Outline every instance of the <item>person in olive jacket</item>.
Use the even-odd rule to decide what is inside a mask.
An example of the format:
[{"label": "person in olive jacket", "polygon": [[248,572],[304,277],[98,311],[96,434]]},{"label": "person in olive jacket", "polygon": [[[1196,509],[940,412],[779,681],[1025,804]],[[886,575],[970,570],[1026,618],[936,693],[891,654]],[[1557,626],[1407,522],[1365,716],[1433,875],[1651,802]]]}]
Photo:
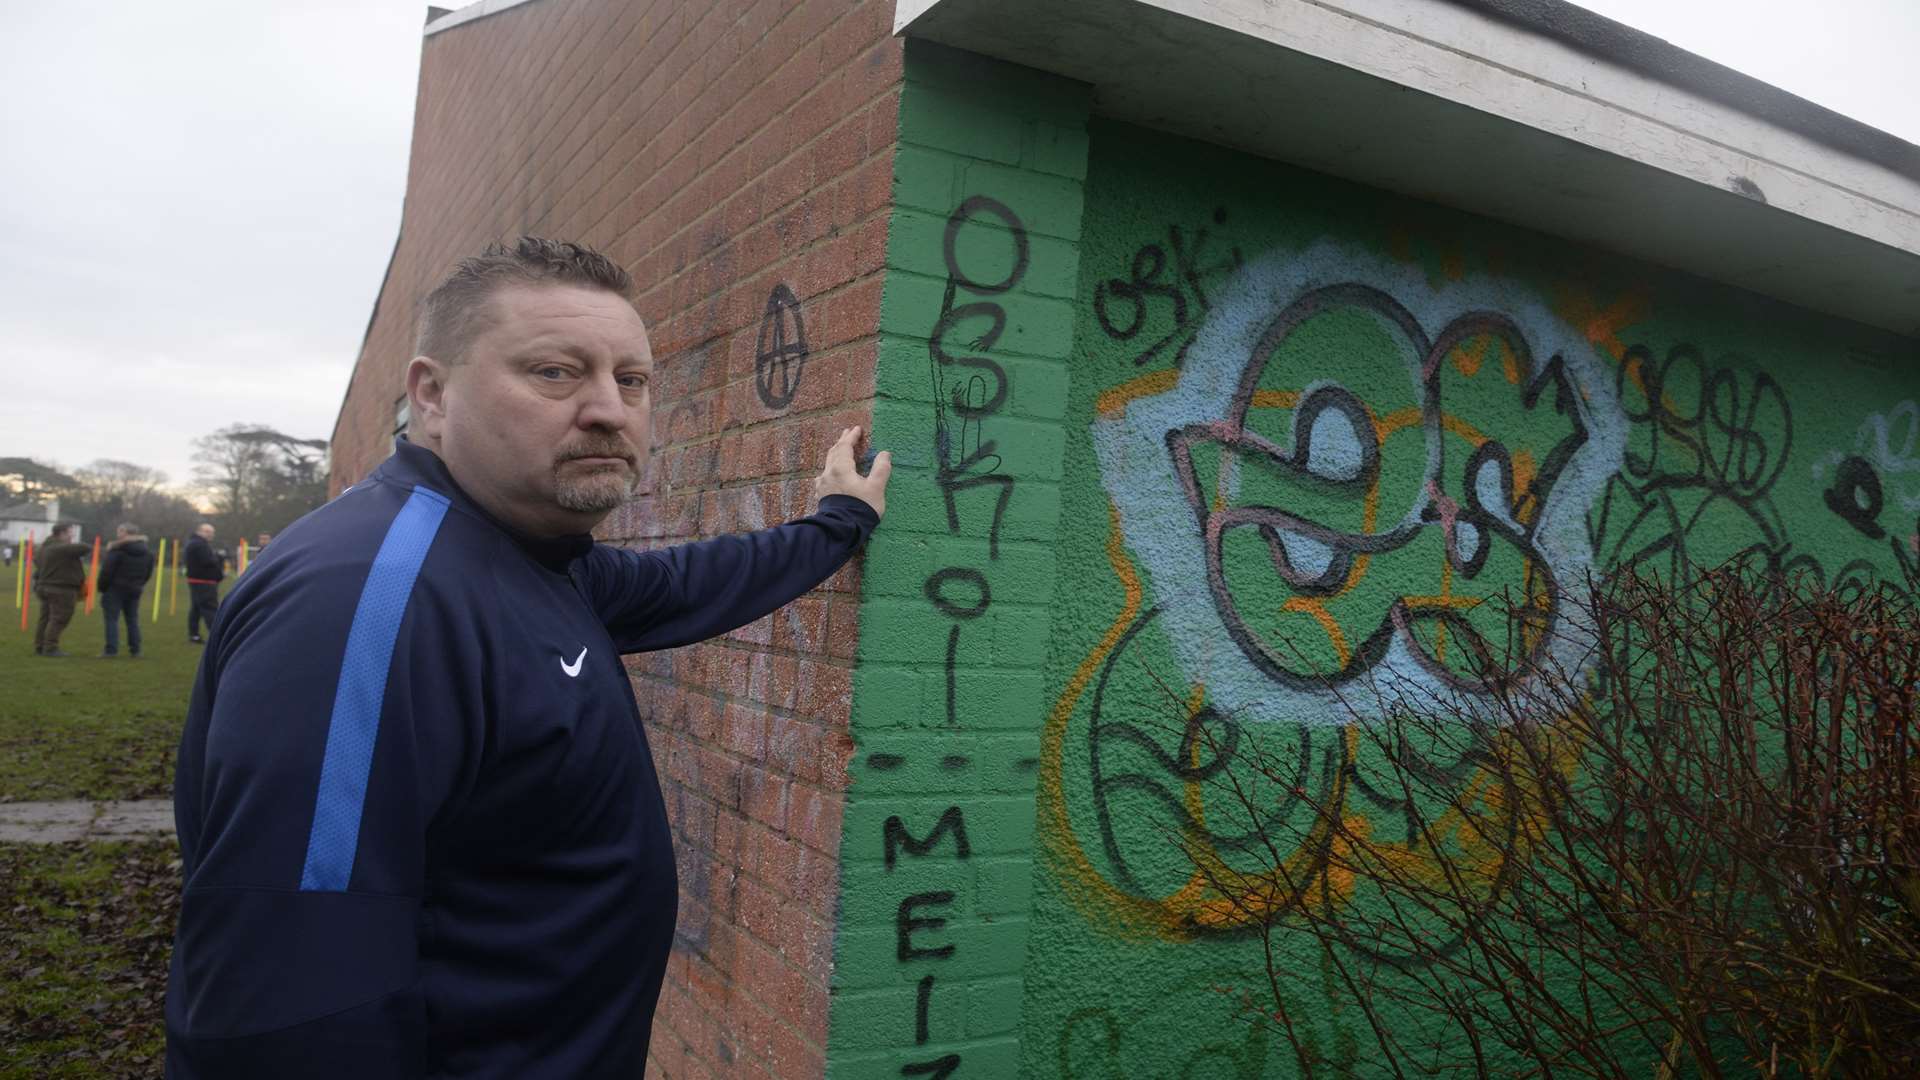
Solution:
[{"label": "person in olive jacket", "polygon": [[199,624],[204,621],[207,631],[211,631],[218,603],[218,587],[225,574],[225,561],[210,543],[216,531],[211,523],[202,523],[196,528],[194,536],[188,539],[183,551],[186,579],[191,593],[188,620],[189,642],[204,643]]},{"label": "person in olive jacket", "polygon": [[153,574],[155,558],[145,535],[133,523],[123,523],[116,529],[116,538],[106,551],[96,584],[100,604],[106,618],[104,658],[117,656],[119,621],[125,618],[129,656],[137,658],[141,655],[142,638],[138,615],[142,590]]},{"label": "person in olive jacket", "polygon": [[46,544],[34,549],[34,593],[41,603],[41,612],[37,623],[34,642],[36,656],[63,657],[69,655],[59,648],[60,637],[70,621],[87,575],[84,561],[90,550],[87,545],[71,541],[75,529],[72,523],[60,523],[54,527]]}]

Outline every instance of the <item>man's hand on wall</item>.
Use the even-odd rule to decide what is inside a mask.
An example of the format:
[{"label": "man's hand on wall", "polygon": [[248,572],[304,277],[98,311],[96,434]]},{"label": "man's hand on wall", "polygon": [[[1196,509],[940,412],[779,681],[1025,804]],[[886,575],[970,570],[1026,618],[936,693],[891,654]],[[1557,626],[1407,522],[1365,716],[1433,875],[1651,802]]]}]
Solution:
[{"label": "man's hand on wall", "polygon": [[868,474],[863,476],[856,466],[855,449],[861,440],[862,428],[855,426],[843,430],[838,440],[829,450],[823,471],[814,482],[815,502],[829,495],[849,495],[860,499],[872,507],[876,515],[885,516],[885,492],[891,470],[891,453],[883,450],[875,456]]}]

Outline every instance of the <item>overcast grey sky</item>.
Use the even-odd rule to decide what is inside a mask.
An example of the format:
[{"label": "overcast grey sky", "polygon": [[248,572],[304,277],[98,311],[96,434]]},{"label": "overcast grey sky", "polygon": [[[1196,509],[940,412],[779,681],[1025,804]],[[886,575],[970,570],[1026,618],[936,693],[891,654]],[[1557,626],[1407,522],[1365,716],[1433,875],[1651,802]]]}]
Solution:
[{"label": "overcast grey sky", "polygon": [[[397,0],[88,0],[82,3],[0,0],[0,311],[0,456],[26,455],[74,467],[105,456],[163,468],[176,483],[191,480],[191,439],[228,423],[260,421],[302,437],[328,437],[398,227],[425,5]],[[1913,141],[1920,142],[1920,0],[1827,0],[1814,7],[1735,0],[1581,0],[1583,5]]]}]

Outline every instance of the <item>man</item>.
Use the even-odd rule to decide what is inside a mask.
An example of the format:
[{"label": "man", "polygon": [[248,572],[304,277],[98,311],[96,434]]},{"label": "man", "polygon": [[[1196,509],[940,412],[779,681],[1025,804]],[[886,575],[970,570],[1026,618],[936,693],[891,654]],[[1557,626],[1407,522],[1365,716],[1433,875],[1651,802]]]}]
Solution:
[{"label": "man", "polygon": [[117,656],[119,622],[125,619],[129,657],[141,657],[142,639],[138,616],[142,591],[153,573],[155,560],[146,536],[133,523],[123,523],[116,528],[116,540],[106,550],[95,585],[105,620],[105,645],[101,657],[110,658]]},{"label": "man", "polygon": [[202,522],[184,546],[184,570],[189,587],[188,641],[194,643],[205,643],[199,628],[203,621],[210,634],[219,602],[219,585],[225,575],[225,559],[211,544],[215,531],[213,524]]},{"label": "man", "polygon": [[34,591],[41,604],[34,642],[36,655],[48,657],[65,657],[70,655],[59,648],[60,637],[71,620],[87,575],[84,561],[90,551],[87,545],[71,541],[74,531],[73,523],[59,523],[51,530],[48,542],[34,550]]},{"label": "man", "polygon": [[600,254],[573,245],[529,238],[466,261],[428,297],[406,383],[414,425],[373,476],[279,533],[269,559],[236,584],[201,664],[179,757],[175,799],[185,887],[167,999],[168,1074],[176,1080],[225,1078],[638,1077],[671,943],[678,891],[664,804],[621,654],[689,644],[756,620],[822,582],[861,546],[884,509],[888,454],[864,477],[853,464],[859,429],[844,431],[815,482],[816,514],[772,529],[645,553],[596,545],[587,533],[634,490],[648,455],[653,363],[645,327],[627,298],[628,276]]}]

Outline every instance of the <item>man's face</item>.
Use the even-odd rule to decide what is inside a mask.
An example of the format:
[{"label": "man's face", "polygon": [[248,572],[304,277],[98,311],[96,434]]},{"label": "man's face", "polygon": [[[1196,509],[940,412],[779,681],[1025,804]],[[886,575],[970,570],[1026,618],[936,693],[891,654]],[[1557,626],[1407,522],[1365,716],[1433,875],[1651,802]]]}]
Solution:
[{"label": "man's face", "polygon": [[211,541],[215,535],[215,531],[213,527],[209,525],[203,525],[196,528],[196,534],[204,540]]},{"label": "man's face", "polygon": [[408,379],[426,445],[439,454],[460,486],[494,516],[530,536],[554,536],[588,531],[631,494],[646,465],[650,434],[652,355],[644,323],[626,300],[605,290],[563,285],[515,286],[500,289],[490,297],[488,318],[460,361],[449,364],[437,358],[416,360]]}]

